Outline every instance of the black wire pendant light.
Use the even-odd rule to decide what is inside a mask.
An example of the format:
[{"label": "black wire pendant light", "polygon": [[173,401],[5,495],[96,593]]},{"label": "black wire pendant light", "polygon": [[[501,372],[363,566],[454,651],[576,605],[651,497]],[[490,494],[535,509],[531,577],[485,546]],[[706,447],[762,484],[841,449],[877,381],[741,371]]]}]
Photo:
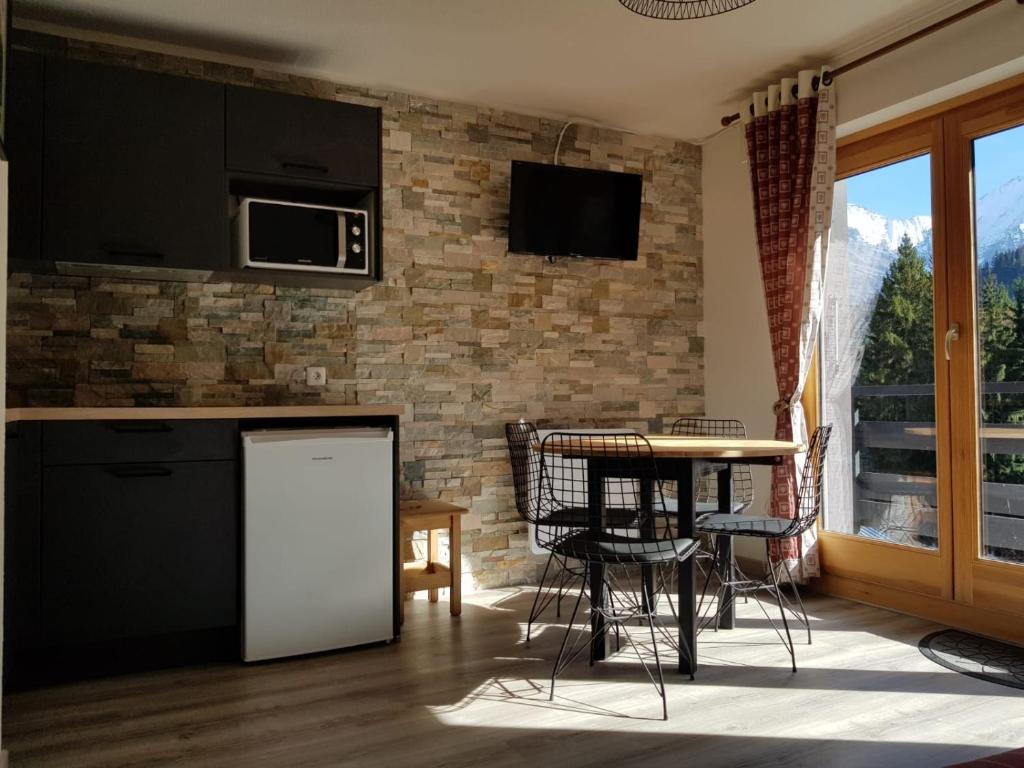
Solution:
[{"label": "black wire pendant light", "polygon": [[685,20],[703,18],[725,13],[750,4],[755,0],[619,0],[620,4],[637,14],[654,19],[673,20]]}]

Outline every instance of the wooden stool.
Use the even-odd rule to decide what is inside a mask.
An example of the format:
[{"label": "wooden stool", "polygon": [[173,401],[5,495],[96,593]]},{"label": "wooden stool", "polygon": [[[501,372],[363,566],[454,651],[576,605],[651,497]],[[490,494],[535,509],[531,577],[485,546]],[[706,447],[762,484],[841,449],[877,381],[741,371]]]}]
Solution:
[{"label": "wooden stool", "polygon": [[[400,502],[400,526],[403,545],[414,531],[428,531],[428,550],[427,559],[403,563],[402,578],[402,595],[429,589],[429,601],[438,602],[438,588],[450,588],[450,612],[454,617],[461,614],[461,516],[468,513],[467,509],[441,501],[416,501]],[[448,529],[451,568],[439,562],[438,530]],[[404,599],[402,610],[404,616]]]}]

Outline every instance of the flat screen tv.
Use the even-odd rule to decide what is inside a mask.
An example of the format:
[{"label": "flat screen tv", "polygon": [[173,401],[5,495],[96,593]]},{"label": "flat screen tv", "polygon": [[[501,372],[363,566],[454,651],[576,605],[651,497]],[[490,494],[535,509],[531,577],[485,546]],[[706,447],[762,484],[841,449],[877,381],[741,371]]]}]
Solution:
[{"label": "flat screen tv", "polygon": [[509,252],[542,255],[550,257],[565,256],[625,260],[637,260],[642,184],[642,175],[568,167],[520,161],[512,161],[509,225]]}]

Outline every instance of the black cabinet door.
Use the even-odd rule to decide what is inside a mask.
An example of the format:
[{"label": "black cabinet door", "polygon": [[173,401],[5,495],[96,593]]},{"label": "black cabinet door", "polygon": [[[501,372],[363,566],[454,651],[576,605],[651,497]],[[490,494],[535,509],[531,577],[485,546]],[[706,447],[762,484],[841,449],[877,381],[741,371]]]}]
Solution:
[{"label": "black cabinet door", "polygon": [[234,171],[288,176],[372,187],[379,184],[381,135],[379,110],[370,107],[228,85],[226,94],[227,136],[227,167]]},{"label": "black cabinet door", "polygon": [[231,461],[45,467],[43,471],[42,522],[41,526],[42,622],[48,644],[63,646],[114,639],[140,637],[234,625],[238,620],[238,464]]},{"label": "black cabinet door", "polygon": [[43,258],[59,261],[136,265],[161,268],[222,269],[229,264],[227,196],[223,157],[223,86],[198,80],[67,60],[47,59],[45,78],[44,198]]},{"label": "black cabinet door", "polygon": [[5,147],[8,153],[10,202],[9,213],[9,258],[19,260],[36,260],[40,258],[41,229],[44,108],[44,58],[40,55],[14,49],[9,55],[8,83],[5,134]]},{"label": "black cabinet door", "polygon": [[4,645],[6,681],[17,671],[11,663],[12,657],[37,644],[39,635],[40,584],[41,578],[39,558],[40,542],[41,471],[41,431],[39,422],[16,422],[7,425],[6,432],[4,499]]}]

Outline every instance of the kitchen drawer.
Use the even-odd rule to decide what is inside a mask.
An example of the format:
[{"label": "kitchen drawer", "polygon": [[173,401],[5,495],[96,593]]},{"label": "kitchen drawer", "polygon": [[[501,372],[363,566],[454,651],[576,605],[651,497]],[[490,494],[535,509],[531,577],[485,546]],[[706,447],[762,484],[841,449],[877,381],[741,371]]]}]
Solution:
[{"label": "kitchen drawer", "polygon": [[66,646],[230,626],[238,622],[239,477],[237,461],[148,464],[44,467],[41,532],[42,624],[46,645]]},{"label": "kitchen drawer", "polygon": [[227,166],[229,170],[369,186],[378,186],[381,148],[380,114],[378,109],[365,106],[279,93],[245,87],[228,86],[226,93]]},{"label": "kitchen drawer", "polygon": [[43,425],[43,464],[50,465],[219,460],[231,460],[238,457],[238,423],[233,420],[173,420],[82,421],[48,422]]}]

